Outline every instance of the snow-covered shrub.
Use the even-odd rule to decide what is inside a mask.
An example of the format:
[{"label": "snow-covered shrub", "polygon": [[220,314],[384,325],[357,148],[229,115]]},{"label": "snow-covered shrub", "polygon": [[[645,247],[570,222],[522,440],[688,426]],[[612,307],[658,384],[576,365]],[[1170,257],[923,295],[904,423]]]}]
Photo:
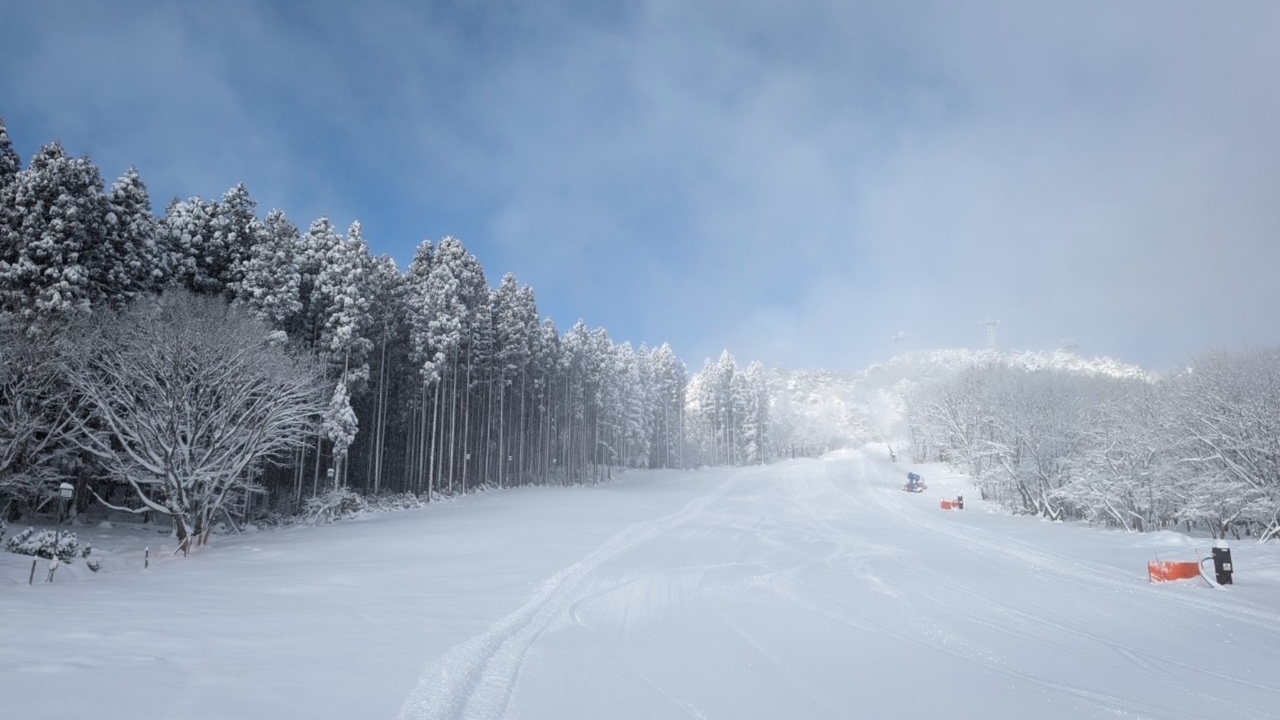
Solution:
[{"label": "snow-covered shrub", "polygon": [[312,524],[328,523],[344,518],[355,517],[369,508],[361,496],[348,488],[343,487],[329,490],[324,493],[308,499],[304,509],[304,515],[310,519]]},{"label": "snow-covered shrub", "polygon": [[85,545],[81,551],[81,558],[88,558],[93,550],[92,541],[87,541]]},{"label": "snow-covered shrub", "polygon": [[2,542],[4,538],[6,531],[7,527],[6,523],[2,520],[0,520],[0,542]]},{"label": "snow-covered shrub", "polygon": [[28,528],[27,530],[20,532],[11,538],[5,543],[4,547],[11,552],[26,554],[35,554],[33,553],[23,552],[20,548],[27,547],[29,541],[34,534],[34,528]]},{"label": "snow-covered shrub", "polygon": [[254,524],[260,528],[283,528],[292,526],[298,524],[298,518],[290,514],[286,514],[279,511],[273,510],[265,513],[259,516],[254,520]]},{"label": "snow-covered shrub", "polygon": [[424,504],[423,501],[410,492],[390,494],[383,494],[364,499],[369,510],[383,512],[421,508]]},{"label": "snow-covered shrub", "polygon": [[42,557],[50,559],[57,558],[65,562],[71,562],[77,555],[79,544],[75,533],[65,531],[43,530],[37,533],[33,528],[28,528],[9,539],[5,544],[6,549],[15,553]]},{"label": "snow-covered shrub", "polygon": [[86,566],[92,571],[97,573],[101,568],[101,560],[96,557],[89,557],[85,559]]}]

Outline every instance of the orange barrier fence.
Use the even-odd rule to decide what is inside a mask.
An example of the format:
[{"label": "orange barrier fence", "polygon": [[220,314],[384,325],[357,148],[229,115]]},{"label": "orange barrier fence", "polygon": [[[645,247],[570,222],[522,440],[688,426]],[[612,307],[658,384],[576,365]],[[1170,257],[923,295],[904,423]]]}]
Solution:
[{"label": "orange barrier fence", "polygon": [[1161,582],[1194,578],[1200,576],[1200,566],[1198,562],[1166,561],[1150,561],[1148,565],[1149,582]]},{"label": "orange barrier fence", "polygon": [[954,505],[953,501],[947,500],[941,500],[941,509],[948,510],[953,509]]}]

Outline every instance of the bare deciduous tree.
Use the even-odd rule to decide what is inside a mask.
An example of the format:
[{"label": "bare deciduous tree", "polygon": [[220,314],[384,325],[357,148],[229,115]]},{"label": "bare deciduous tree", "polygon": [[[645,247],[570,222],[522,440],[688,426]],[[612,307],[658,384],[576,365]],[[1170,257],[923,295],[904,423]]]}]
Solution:
[{"label": "bare deciduous tree", "polygon": [[117,510],[152,511],[172,516],[181,550],[206,542],[213,518],[230,498],[253,487],[255,473],[267,462],[282,459],[313,437],[325,403],[322,368],[312,359],[292,355],[269,342],[270,330],[256,319],[219,299],[172,292],[83,333],[62,365],[67,379],[82,401],[73,419],[75,444],[99,458],[112,479],[129,485],[143,504],[136,510],[105,504]]},{"label": "bare deciduous tree", "polygon": [[66,451],[61,443],[69,420],[68,402],[58,386],[53,353],[30,338],[18,333],[0,332],[0,516],[8,513],[11,503],[37,506],[53,498],[52,488],[58,478],[57,462]]}]

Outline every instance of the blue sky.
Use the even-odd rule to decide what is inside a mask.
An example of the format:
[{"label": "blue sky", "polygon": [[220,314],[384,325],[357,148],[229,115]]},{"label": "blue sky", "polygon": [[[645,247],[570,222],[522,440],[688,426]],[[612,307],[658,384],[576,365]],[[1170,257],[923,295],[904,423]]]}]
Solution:
[{"label": "blue sky", "polygon": [[419,241],[455,234],[480,258],[494,285],[508,271],[535,289],[541,311],[565,330],[580,318],[633,345],[669,342],[693,370],[727,347],[739,361],[853,371],[902,349],[983,345],[985,317],[999,318],[999,343],[1010,349],[1049,349],[1070,338],[1081,350],[1165,370],[1208,348],[1280,343],[1280,52],[1280,2],[909,2],[684,0],[382,3],[284,2],[169,3],[64,1],[10,4],[0,53],[0,112],[24,161],[43,143],[58,139],[73,153],[90,155],[109,180],[136,165],[159,212],[172,197],[215,197],[243,181],[263,212],[278,206],[303,228],[321,214],[343,227],[358,218],[374,251],[406,265]]}]

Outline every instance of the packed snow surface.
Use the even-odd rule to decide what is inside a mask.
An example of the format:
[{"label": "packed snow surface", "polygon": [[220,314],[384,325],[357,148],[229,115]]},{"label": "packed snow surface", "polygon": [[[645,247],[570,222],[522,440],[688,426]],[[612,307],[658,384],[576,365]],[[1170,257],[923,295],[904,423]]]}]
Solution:
[{"label": "packed snow surface", "polygon": [[[1280,715],[1280,566],[1275,545],[1233,543],[1237,584],[1214,590],[1201,580],[1153,585],[1146,578],[1147,560],[1197,560],[1213,542],[1174,534],[1125,534],[1004,515],[967,496],[964,511],[943,511],[939,502],[966,489],[938,467],[894,463],[871,449],[759,467],[685,472],[629,472],[600,487],[506,490],[325,527],[219,536],[213,546],[185,559],[158,555],[144,572],[138,539],[117,548],[117,562],[100,573],[75,572],[27,587],[30,558],[0,554],[0,692],[8,718],[336,718],[919,718],[965,716],[993,718],[1274,718]],[[901,491],[907,470],[923,473],[930,489],[918,495]]]}]

